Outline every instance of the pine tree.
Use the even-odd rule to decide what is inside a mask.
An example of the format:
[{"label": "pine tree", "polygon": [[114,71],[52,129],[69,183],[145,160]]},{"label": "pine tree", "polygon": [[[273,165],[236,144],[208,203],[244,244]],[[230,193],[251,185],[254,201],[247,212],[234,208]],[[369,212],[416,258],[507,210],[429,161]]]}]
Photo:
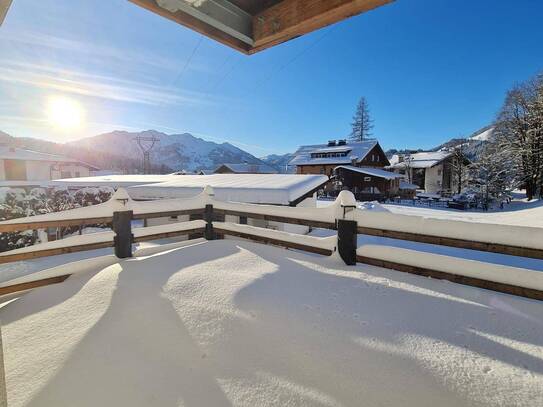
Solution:
[{"label": "pine tree", "polygon": [[352,132],[350,138],[356,141],[362,141],[366,139],[371,135],[371,131],[373,128],[373,121],[370,116],[369,107],[365,97],[361,97],[358,103],[355,114],[353,117],[353,121],[351,124],[352,128]]}]

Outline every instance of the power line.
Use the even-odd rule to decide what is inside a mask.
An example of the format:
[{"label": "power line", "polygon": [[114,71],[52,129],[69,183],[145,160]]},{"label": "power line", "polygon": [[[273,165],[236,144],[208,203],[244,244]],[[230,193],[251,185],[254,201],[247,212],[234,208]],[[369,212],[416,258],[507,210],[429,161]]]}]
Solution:
[{"label": "power line", "polygon": [[200,37],[196,45],[187,59],[183,68],[179,75],[176,77],[172,84],[178,83],[177,82],[181,79],[190,63],[200,46],[203,40],[203,35],[200,35]]},{"label": "power line", "polygon": [[293,63],[303,55],[309,51],[321,41],[338,27],[338,25],[334,25],[326,31],[314,41],[304,48],[285,63],[281,65],[274,71],[273,71],[266,77],[257,83],[251,90],[256,91],[278,73],[285,69],[288,66]]},{"label": "power line", "polygon": [[216,91],[227,77],[232,73],[234,69],[241,61],[241,59],[239,59],[233,63],[230,67],[230,68],[224,71],[224,73],[214,85],[209,89],[207,93],[212,93]]}]

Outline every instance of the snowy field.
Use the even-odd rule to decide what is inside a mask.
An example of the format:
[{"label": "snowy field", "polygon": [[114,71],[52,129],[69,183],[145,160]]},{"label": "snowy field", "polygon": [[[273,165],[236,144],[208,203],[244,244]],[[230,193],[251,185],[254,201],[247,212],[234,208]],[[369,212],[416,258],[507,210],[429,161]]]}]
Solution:
[{"label": "snowy field", "polygon": [[543,406],[543,303],[460,285],[367,266],[347,267],[335,258],[325,258],[247,242],[225,240],[196,243],[149,256],[125,260],[102,269],[76,275],[60,284],[37,289],[1,307],[9,405],[14,406],[359,406]]},{"label": "snowy field", "polygon": [[[503,210],[496,210],[487,212],[477,211],[466,211],[444,208],[437,208],[419,207],[389,204],[379,205],[391,212],[399,214],[417,216],[440,219],[467,221],[482,223],[489,223],[524,226],[543,227],[543,200],[535,200],[528,202],[524,199],[520,199],[520,193],[517,196],[510,204],[505,205]],[[321,207],[325,207],[333,203],[333,201],[325,200],[318,200],[317,206]]]}]

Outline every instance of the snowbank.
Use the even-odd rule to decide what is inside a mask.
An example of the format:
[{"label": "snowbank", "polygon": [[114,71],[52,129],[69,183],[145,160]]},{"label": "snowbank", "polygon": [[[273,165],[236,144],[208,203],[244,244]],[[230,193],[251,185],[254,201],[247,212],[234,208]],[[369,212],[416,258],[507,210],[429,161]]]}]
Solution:
[{"label": "snowbank", "polygon": [[78,274],[62,283],[33,291],[1,308],[9,407],[106,406],[361,406],[535,406],[543,404],[543,344],[542,303],[430,279],[363,266],[348,267],[330,259],[247,242],[225,240],[197,244],[115,263],[105,268]]}]

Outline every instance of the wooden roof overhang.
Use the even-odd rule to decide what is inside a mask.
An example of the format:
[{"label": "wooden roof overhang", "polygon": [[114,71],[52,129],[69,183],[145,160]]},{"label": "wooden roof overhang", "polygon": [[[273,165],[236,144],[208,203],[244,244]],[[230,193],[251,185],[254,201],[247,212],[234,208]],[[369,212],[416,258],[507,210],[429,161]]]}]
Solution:
[{"label": "wooden roof overhang", "polygon": [[246,54],[252,54],[353,16],[387,4],[395,0],[130,0],[130,1],[155,13],[178,23]]},{"label": "wooden roof overhang", "polygon": [[7,14],[7,12],[12,2],[12,0],[0,0],[0,25],[2,24]]}]

